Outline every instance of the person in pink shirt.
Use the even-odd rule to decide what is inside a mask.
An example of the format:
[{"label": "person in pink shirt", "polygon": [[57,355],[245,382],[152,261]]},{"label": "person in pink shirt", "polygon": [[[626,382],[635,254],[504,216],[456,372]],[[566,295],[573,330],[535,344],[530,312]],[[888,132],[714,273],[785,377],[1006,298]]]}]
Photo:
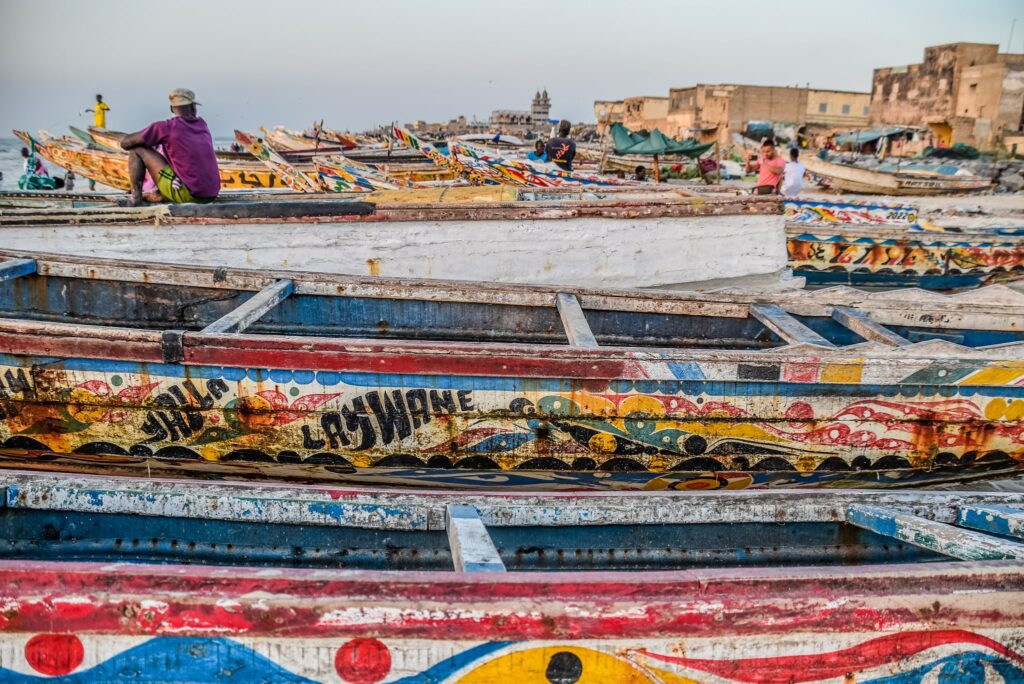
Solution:
[{"label": "person in pink shirt", "polygon": [[757,181],[752,194],[777,194],[783,178],[786,162],[777,154],[774,142],[770,139],[765,139],[761,145],[761,155],[756,159],[750,158],[746,165],[746,173],[758,172]]},{"label": "person in pink shirt", "polygon": [[[129,172],[132,196],[124,203],[130,206],[138,206],[146,199],[152,201],[167,201],[175,203],[206,203],[215,200],[220,190],[219,171],[211,134],[205,121],[197,115],[194,91],[176,88],[169,95],[170,108],[174,115],[171,119],[156,122],[141,131],[127,135],[121,140],[121,148],[129,152]],[[159,193],[144,198],[143,185],[147,172],[155,182]]]}]

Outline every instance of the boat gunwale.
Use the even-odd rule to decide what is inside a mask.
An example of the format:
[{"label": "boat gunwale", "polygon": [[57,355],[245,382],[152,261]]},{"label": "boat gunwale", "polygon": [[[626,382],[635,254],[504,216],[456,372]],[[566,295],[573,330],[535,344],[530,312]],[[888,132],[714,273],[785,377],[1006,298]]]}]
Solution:
[{"label": "boat gunwale", "polygon": [[[448,505],[472,505],[488,527],[525,527],[597,526],[627,524],[836,523],[845,521],[850,505],[882,505],[938,522],[954,523],[961,508],[968,506],[1024,507],[1024,493],[1000,492],[869,489],[765,489],[716,491],[644,490],[545,491],[429,489],[265,482],[189,481],[184,488],[180,479],[161,477],[142,478],[88,474],[64,474],[0,469],[0,482],[8,507],[71,511],[129,513],[150,516],[169,516],[163,508],[174,511],[173,517],[260,522],[271,524],[302,524],[400,530],[445,530],[445,510]],[[332,510],[323,509],[323,504],[335,504]],[[686,501],[702,505],[685,506]]]}]

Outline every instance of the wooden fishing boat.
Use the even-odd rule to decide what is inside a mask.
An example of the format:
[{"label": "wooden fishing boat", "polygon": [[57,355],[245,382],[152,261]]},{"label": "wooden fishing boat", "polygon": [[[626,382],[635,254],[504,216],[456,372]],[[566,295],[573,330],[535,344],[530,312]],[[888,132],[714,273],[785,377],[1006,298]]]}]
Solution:
[{"label": "wooden fishing boat", "polygon": [[786,200],[784,204],[787,221],[787,247],[790,266],[810,284],[843,284],[890,287],[897,286],[933,289],[957,289],[1024,279],[1024,228],[949,229],[929,224],[919,225],[918,212],[914,206],[808,200]]},{"label": "wooden fishing boat", "polygon": [[271,129],[260,127],[260,131],[269,146],[279,153],[306,152],[313,152],[319,155],[336,153],[340,153],[347,149],[343,145],[315,138],[308,138],[300,132],[290,131],[282,127]]},{"label": "wooden fishing boat", "polygon": [[[129,157],[124,152],[90,148],[84,145],[72,145],[55,138],[36,140],[27,132],[14,131],[15,135],[27,144],[34,144],[38,153],[45,159],[80,176],[119,190],[127,190],[129,186],[127,166]],[[278,176],[264,165],[255,161],[218,162],[222,189],[271,189],[288,187]]]},{"label": "wooden fishing boat", "polygon": [[300,273],[159,265],[7,252],[0,291],[3,464],[25,468],[97,473],[319,480],[467,487],[604,488],[732,488],[781,486],[906,486],[1019,472],[1024,456],[1024,294],[1000,286],[949,297],[918,291],[866,294],[847,288],[773,295],[600,291],[432,281],[400,281]]},{"label": "wooden fishing boat", "polygon": [[448,141],[447,150],[443,152],[405,129],[394,127],[393,132],[396,139],[411,149],[419,151],[440,167],[450,169],[460,177],[474,183],[540,187],[634,185],[633,183],[587,173],[569,173],[551,164],[540,164],[521,159],[512,159],[492,150],[457,139]]},{"label": "wooden fishing boat", "polygon": [[128,673],[139,681],[266,682],[555,682],[716,683],[763,682],[1016,682],[1024,678],[1021,626],[1024,622],[1024,500],[1021,495],[927,493],[801,492],[493,495],[225,485],[10,475],[1,478],[7,494],[0,548],[0,592],[5,608],[0,634],[7,645],[0,678],[13,681],[65,676],[73,681],[118,681]]},{"label": "wooden fishing boat", "polygon": [[889,195],[931,195],[982,191],[991,188],[991,179],[977,176],[963,175],[928,174],[919,172],[904,173],[873,170],[825,161],[814,155],[805,155],[801,159],[809,172],[828,180],[830,187],[847,192],[855,193]]},{"label": "wooden fishing boat", "polygon": [[638,186],[636,182],[620,180],[614,177],[585,173],[578,170],[571,172],[566,171],[553,164],[532,162],[528,160],[509,158],[489,149],[458,140],[449,141],[449,153],[461,159],[469,158],[482,163],[495,172],[496,179],[503,184],[543,187],[576,186]]},{"label": "wooden fishing boat", "polygon": [[324,126],[322,122],[316,124],[310,129],[302,132],[302,136],[307,139],[324,141],[330,144],[340,145],[343,149],[348,150],[354,149],[361,146],[360,143],[361,136],[346,134]]},{"label": "wooden fishing boat", "polygon": [[393,176],[375,167],[352,160],[339,153],[331,156],[314,158],[314,166],[320,178],[320,183],[329,190],[340,192],[372,192],[376,190],[392,190],[397,189],[427,187],[402,177]]},{"label": "wooden fishing boat", "polygon": [[235,135],[236,140],[256,158],[283,180],[285,184],[293,190],[300,192],[319,192],[326,189],[315,174],[310,176],[287,161],[262,139],[252,134],[236,130]]},{"label": "wooden fishing boat", "polygon": [[488,188],[446,188],[387,190],[366,194],[373,204],[368,211],[348,201],[295,202],[287,214],[267,213],[254,203],[220,202],[205,206],[158,206],[141,209],[7,210],[0,212],[2,244],[11,249],[46,250],[74,254],[232,267],[295,268],[340,273],[518,283],[523,282],[602,287],[672,287],[703,288],[742,284],[777,287],[786,265],[784,224],[776,198],[675,198],[652,200],[644,196],[580,193],[536,198],[499,185]]}]

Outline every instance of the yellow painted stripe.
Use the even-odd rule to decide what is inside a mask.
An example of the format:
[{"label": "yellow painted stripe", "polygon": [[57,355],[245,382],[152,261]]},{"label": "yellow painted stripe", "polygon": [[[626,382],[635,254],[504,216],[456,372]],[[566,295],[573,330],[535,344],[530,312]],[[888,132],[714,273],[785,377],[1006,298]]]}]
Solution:
[{"label": "yellow painted stripe", "polygon": [[968,376],[959,382],[960,385],[974,385],[1003,386],[1012,384],[1018,379],[1024,376],[1024,366],[1002,367],[997,367],[993,366],[978,371]]}]

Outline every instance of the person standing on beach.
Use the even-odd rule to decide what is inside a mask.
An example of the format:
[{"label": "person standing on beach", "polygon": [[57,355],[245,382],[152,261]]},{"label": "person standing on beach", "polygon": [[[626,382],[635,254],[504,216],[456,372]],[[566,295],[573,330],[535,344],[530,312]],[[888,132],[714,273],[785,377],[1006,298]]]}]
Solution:
[{"label": "person standing on beach", "polygon": [[[206,123],[196,112],[197,104],[193,90],[175,89],[169,95],[170,107],[174,116],[168,120],[155,122],[143,130],[124,136],[120,146],[129,152],[129,177],[131,185],[131,196],[127,206],[140,206],[143,199],[156,202],[165,200],[174,203],[207,203],[216,198],[220,189],[219,170],[211,133]],[[158,192],[143,194],[142,186],[147,171],[156,180]],[[163,146],[163,154],[155,150],[159,146]]]},{"label": "person standing on beach", "polygon": [[94,112],[94,128],[106,129],[106,112],[110,110],[109,106],[103,101],[103,96],[100,94],[96,94],[96,104],[94,108],[85,109],[85,112]]},{"label": "person standing on beach", "polygon": [[783,182],[781,188],[782,194],[787,197],[795,197],[801,192],[803,185],[804,175],[806,171],[806,167],[798,161],[799,157],[799,151],[796,147],[790,150],[790,161],[785,165]]},{"label": "person standing on beach", "polygon": [[783,177],[786,162],[777,154],[774,142],[770,139],[765,139],[761,145],[761,154],[758,159],[750,158],[746,165],[746,173],[758,172],[757,181],[752,193],[760,195],[778,193]]},{"label": "person standing on beach", "polygon": [[571,130],[571,123],[567,120],[561,120],[558,129],[558,136],[548,141],[546,148],[546,152],[547,160],[554,163],[562,169],[566,171],[572,171],[572,163],[575,157],[576,151],[576,144],[574,140],[569,137]]}]

